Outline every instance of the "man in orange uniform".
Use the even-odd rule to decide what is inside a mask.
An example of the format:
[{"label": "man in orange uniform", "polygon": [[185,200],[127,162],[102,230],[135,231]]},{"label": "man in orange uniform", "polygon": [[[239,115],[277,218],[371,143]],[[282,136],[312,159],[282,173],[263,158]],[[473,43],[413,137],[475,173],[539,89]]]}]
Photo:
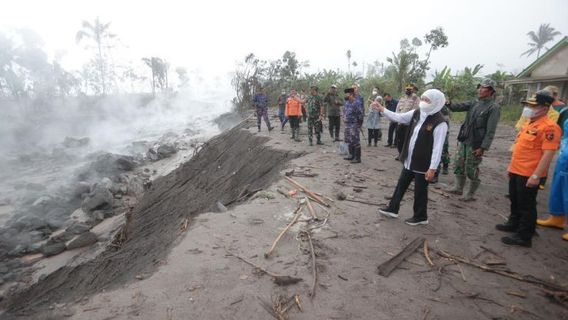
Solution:
[{"label": "man in orange uniform", "polygon": [[305,102],[297,96],[297,90],[291,89],[290,96],[287,101],[285,113],[286,116],[289,120],[291,128],[292,134],[291,140],[294,139],[294,141],[298,142],[302,141],[299,138],[299,122],[302,115],[302,110],[301,105]]},{"label": "man in orange uniform", "polygon": [[523,116],[529,120],[518,133],[508,171],[509,179],[509,190],[511,205],[509,218],[505,223],[496,225],[497,230],[515,233],[511,236],[502,237],[502,242],[508,245],[514,245],[526,247],[531,247],[537,219],[536,198],[539,187],[540,179],[547,176],[548,169],[555,152],[559,147],[561,135],[561,129],[556,123],[547,117],[547,113],[554,99],[549,91],[541,90],[524,102]]}]

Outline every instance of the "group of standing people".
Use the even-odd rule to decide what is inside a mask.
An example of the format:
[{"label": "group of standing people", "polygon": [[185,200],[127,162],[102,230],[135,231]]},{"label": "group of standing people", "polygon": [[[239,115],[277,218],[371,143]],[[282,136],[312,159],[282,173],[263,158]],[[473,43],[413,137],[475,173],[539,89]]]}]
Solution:
[{"label": "group of standing people", "polygon": [[[492,79],[484,79],[479,83],[477,100],[461,103],[453,103],[438,89],[428,89],[418,97],[418,88],[412,84],[405,86],[405,95],[397,100],[387,93],[380,97],[378,88],[374,88],[368,100],[367,122],[368,146],[376,146],[382,135],[380,124],[381,116],[390,120],[386,147],[396,147],[399,152],[396,159],[402,162],[402,170],[388,206],[379,208],[379,213],[392,218],[398,218],[401,201],[411,182],[415,183],[414,194],[413,216],[404,221],[410,225],[428,224],[428,185],[437,181],[438,172],[447,173],[450,160],[449,149],[449,112],[466,112],[465,119],[459,129],[457,150],[454,156],[454,168],[455,182],[447,192],[461,196],[460,201],[473,201],[480,186],[479,167],[486,153],[490,148],[499,122],[501,109],[495,100],[496,84]],[[548,86],[522,102],[524,107],[522,118],[517,126],[518,133],[507,172],[509,179],[510,214],[507,222],[496,225],[496,230],[513,233],[501,239],[504,244],[531,247],[536,225],[564,229],[568,212],[568,121],[568,107],[558,99],[558,88]],[[299,125],[304,105],[307,115],[309,144],[313,146],[312,135],[316,134],[317,144],[321,144],[322,121],[327,115],[330,135],[334,141],[340,141],[339,134],[342,121],[344,125],[344,140],[347,145],[349,154],[345,159],[353,163],[361,163],[361,144],[360,137],[365,116],[365,102],[359,93],[359,86],[355,84],[344,90],[345,97],[339,97],[337,86],[333,85],[323,99],[320,95],[318,87],[312,85],[309,97],[300,98],[295,90],[291,90],[289,97],[284,91],[278,100],[281,130],[289,120],[293,139],[299,141]],[[550,165],[556,152],[562,146],[556,166],[549,200],[550,218],[537,221],[536,198],[539,189],[544,185]],[[257,108],[258,121],[267,113]],[[257,105],[263,105],[263,98],[253,100],[261,102]],[[568,240],[568,232],[562,238]],[[265,119],[270,130],[270,123]]]}]

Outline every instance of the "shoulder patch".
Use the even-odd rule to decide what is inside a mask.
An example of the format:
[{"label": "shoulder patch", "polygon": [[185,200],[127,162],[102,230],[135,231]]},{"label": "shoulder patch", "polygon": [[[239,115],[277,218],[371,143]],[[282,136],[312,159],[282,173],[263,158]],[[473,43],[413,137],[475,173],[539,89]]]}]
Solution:
[{"label": "shoulder patch", "polygon": [[545,132],[545,136],[546,140],[550,141],[554,140],[555,134],[556,133],[552,130],[550,130]]}]

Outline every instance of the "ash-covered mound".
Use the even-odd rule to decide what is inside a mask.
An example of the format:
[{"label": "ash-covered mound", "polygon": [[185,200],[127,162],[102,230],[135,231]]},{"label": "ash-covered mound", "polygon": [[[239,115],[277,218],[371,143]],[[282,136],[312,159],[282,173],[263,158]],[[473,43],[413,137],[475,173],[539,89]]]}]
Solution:
[{"label": "ash-covered mound", "polygon": [[139,274],[153,272],[157,266],[157,262],[166,257],[172,244],[179,234],[179,226],[186,218],[190,218],[199,213],[216,210],[218,202],[225,204],[232,203],[246,187],[250,190],[267,187],[288,161],[300,155],[296,153],[273,149],[263,145],[269,138],[252,135],[238,126],[206,142],[202,149],[190,160],[166,176],[156,180],[138,204],[127,216],[127,223],[120,235],[120,246],[118,250],[109,249],[93,260],[78,266],[61,268],[9,300],[8,311],[11,316],[18,315],[32,316],[47,310],[50,304],[75,301],[80,297],[116,287],[132,279]]}]

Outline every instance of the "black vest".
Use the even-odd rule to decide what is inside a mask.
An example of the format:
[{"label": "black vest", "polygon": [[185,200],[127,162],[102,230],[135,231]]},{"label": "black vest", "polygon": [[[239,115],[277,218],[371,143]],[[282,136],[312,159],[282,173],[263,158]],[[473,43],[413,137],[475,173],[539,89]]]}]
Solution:
[{"label": "black vest", "polygon": [[[410,170],[420,172],[425,172],[429,169],[432,155],[434,141],[434,137],[433,133],[435,128],[441,123],[446,122],[441,112],[436,113],[428,116],[420,128],[414,147],[410,164]],[[410,123],[408,125],[406,137],[401,154],[399,158],[403,163],[408,156],[408,150],[413,132],[420,118],[420,111],[418,108],[414,113]]]}]

